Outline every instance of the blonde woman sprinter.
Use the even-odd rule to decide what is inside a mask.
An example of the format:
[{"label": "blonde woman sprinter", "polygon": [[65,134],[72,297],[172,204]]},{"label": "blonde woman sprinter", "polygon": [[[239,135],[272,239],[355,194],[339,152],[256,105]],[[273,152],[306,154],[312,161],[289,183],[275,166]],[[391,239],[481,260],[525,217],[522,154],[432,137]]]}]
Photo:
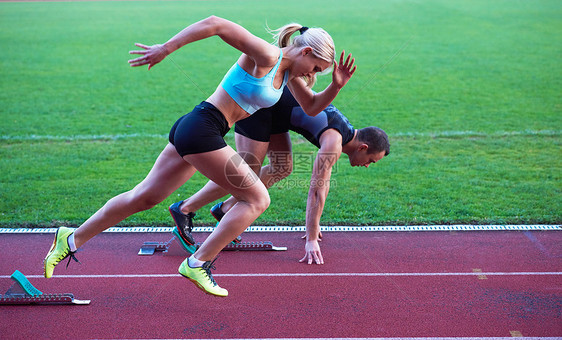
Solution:
[{"label": "blonde woman sprinter", "polygon": [[[249,116],[259,109],[274,105],[279,99],[286,85],[306,113],[313,116],[319,113],[329,105],[356,70],[350,54],[344,61],[345,51],[340,54],[339,64],[335,60],[335,48],[331,37],[321,28],[307,28],[297,24],[289,24],[276,31],[277,46],[258,38],[239,25],[219,17],[212,16],[186,27],[166,43],[151,46],[136,43],[142,49],[129,52],[141,56],[128,61],[132,67],[148,65],[149,70],[177,49],[196,41],[216,36],[242,53],[238,60],[227,73],[213,94],[187,114],[177,120],[170,131],[169,142],[162,151],[146,178],[134,188],[111,199],[76,230],[62,227],[57,230],[53,244],[44,261],[45,278],[51,277],[55,266],[66,257],[74,258],[74,252],[88,240],[133,214],[154,207],[183,185],[197,171],[222,187],[237,199],[237,203],[225,215],[218,226],[193,255],[181,263],[179,272],[208,294],[227,297],[228,292],[216,283],[211,273],[215,257],[231,241],[243,232],[269,205],[270,199],[266,188],[251,169],[231,147],[226,144],[223,137],[234,123]],[[314,82],[316,74],[333,66],[332,81],[322,92],[315,93],[309,88]]]}]

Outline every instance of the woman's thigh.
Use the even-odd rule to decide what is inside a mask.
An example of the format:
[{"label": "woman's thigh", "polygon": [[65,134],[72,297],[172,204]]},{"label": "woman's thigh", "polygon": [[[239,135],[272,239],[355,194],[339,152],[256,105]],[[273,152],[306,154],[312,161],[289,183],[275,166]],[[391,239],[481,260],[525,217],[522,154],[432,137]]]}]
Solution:
[{"label": "woman's thigh", "polygon": [[218,150],[202,153],[186,155],[183,158],[205,176],[226,190],[239,201],[257,202],[268,198],[267,190],[256,174],[237,152],[229,146],[227,146]]},{"label": "woman's thigh", "polygon": [[138,195],[145,197],[149,197],[156,201],[160,201],[166,198],[190,179],[196,170],[194,166],[185,161],[177,152],[175,148],[172,144],[168,144],[158,157],[150,171],[143,181],[136,186],[133,190]]}]

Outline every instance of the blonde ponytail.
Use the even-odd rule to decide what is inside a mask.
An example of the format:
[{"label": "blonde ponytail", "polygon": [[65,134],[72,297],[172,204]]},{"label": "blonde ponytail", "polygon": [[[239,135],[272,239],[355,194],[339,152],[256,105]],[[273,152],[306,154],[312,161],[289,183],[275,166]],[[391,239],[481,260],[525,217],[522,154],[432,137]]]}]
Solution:
[{"label": "blonde ponytail", "polygon": [[286,47],[292,44],[291,36],[300,29],[302,25],[296,23],[292,23],[284,26],[278,29],[274,30],[270,30],[270,33],[272,33],[277,45],[281,48]]},{"label": "blonde ponytail", "polygon": [[[297,23],[292,23],[275,30],[269,30],[273,35],[277,45],[281,48],[293,45],[297,47],[303,47],[310,46],[313,50],[313,55],[332,64],[335,59],[335,46],[332,38],[326,31],[320,28],[307,28]],[[311,79],[304,79],[309,87],[313,86],[316,80],[316,75]],[[300,30],[302,33],[291,40],[291,35]]]}]

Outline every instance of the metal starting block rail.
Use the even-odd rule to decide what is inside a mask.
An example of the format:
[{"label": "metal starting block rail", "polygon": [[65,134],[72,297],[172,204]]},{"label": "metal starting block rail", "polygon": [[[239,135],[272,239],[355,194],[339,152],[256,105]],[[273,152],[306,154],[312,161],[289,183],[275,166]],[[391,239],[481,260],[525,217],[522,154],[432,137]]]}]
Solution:
[{"label": "metal starting block rail", "polygon": [[44,294],[37,296],[32,296],[24,294],[19,295],[17,294],[9,295],[5,295],[0,298],[0,305],[17,305],[40,304],[72,304],[85,305],[90,303],[90,300],[78,300],[74,298],[73,294],[69,293],[63,294]]},{"label": "metal starting block rail", "polygon": [[[251,242],[229,243],[222,251],[286,251],[288,247],[279,247],[275,246],[269,241],[261,241],[257,242]],[[173,248],[180,248],[185,254],[187,252],[176,238],[174,235],[168,242],[144,242],[137,255],[153,255],[155,252],[170,253]],[[200,248],[201,242],[196,243],[196,248]]]},{"label": "metal starting block rail", "polygon": [[26,277],[20,272],[17,270],[11,275],[11,279],[15,281],[13,284],[4,295],[0,295],[0,305],[17,305],[40,304],[69,304],[86,305],[90,303],[90,300],[79,300],[74,298],[73,294],[69,293],[59,294],[44,294],[32,285]]}]

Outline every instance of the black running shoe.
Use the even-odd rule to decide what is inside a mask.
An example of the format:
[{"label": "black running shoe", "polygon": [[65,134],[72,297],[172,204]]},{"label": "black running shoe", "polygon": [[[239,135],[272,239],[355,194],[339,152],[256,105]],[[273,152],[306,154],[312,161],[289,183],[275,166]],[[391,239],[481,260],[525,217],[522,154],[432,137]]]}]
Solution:
[{"label": "black running shoe", "polygon": [[[221,221],[225,214],[222,210],[222,207],[224,202],[219,202],[210,209],[210,212],[215,219],[219,222]],[[237,244],[242,242],[242,240],[241,236],[239,236],[231,242],[234,244]]]},{"label": "black running shoe", "polygon": [[182,241],[188,246],[195,246],[195,241],[191,233],[193,228],[193,223],[192,221],[195,216],[195,213],[191,212],[187,214],[182,213],[180,209],[180,205],[184,202],[182,201],[172,204],[169,208],[170,213],[175,222],[176,226],[173,232],[175,235],[179,236]]},{"label": "black running shoe", "polygon": [[210,209],[210,212],[215,219],[220,222],[220,221],[225,214],[222,210],[222,206],[224,202],[219,202]]}]

